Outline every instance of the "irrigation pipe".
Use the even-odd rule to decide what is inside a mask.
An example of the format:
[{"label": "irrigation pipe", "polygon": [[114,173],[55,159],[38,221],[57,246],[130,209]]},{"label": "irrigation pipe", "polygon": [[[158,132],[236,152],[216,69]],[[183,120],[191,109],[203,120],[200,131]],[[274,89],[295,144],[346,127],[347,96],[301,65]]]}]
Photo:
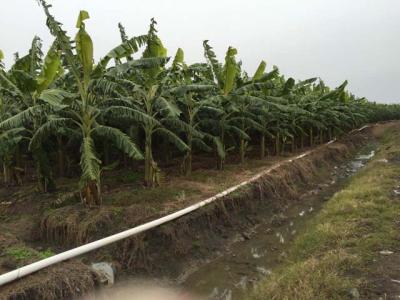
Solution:
[{"label": "irrigation pipe", "polygon": [[[321,147],[314,148],[292,158],[284,160],[276,164],[264,171],[243,182],[198,203],[170,214],[163,217],[113,235],[101,239],[72,249],[55,255],[6,273],[0,275],[0,286],[11,282],[45,268],[58,263],[81,255],[108,245],[113,243],[138,234],[179,218],[211,203],[235,191],[248,184],[256,181],[267,174],[283,165],[283,164],[290,163],[309,155]],[[360,131],[370,126],[366,125],[351,132]],[[334,139],[321,146],[323,147],[324,147],[336,141],[336,139]]]}]

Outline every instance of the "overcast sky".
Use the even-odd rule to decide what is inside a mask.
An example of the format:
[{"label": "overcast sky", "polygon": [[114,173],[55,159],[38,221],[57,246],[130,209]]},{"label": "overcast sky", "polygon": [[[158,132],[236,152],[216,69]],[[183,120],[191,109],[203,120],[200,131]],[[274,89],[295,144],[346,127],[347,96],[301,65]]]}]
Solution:
[{"label": "overcast sky", "polygon": [[[187,63],[204,61],[202,43],[203,39],[208,39],[222,60],[227,47],[231,45],[238,49],[238,58],[242,60],[245,69],[252,74],[262,59],[267,61],[269,68],[276,64],[285,75],[300,79],[318,76],[331,86],[336,86],[346,79],[350,82],[349,89],[358,96],[366,96],[370,101],[385,102],[400,102],[398,92],[400,85],[400,0],[200,0],[49,0],[53,5],[52,13],[63,23],[71,35],[75,34],[75,25],[78,12],[82,9],[88,10],[91,17],[86,23],[88,30],[94,41],[96,58],[100,57],[119,42],[118,22],[122,22],[129,36],[146,33],[151,16],[158,21],[159,34],[172,57],[179,46],[184,49]],[[13,54],[18,51],[21,55],[27,52],[30,42],[35,34],[41,37],[46,47],[51,43],[52,39],[46,27],[44,14],[35,0],[3,0],[0,11],[0,48],[5,53],[7,66],[12,62]]]}]

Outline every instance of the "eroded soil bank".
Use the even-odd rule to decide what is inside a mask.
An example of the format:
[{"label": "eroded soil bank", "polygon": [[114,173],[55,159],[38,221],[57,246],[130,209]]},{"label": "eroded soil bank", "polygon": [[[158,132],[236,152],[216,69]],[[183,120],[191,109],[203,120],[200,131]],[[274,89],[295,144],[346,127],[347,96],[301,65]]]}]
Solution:
[{"label": "eroded soil bank", "polygon": [[[314,190],[328,178],[335,167],[354,156],[357,149],[374,140],[379,139],[385,130],[394,124],[386,124],[354,133],[328,146],[322,146],[310,155],[294,162],[285,163],[256,182],[197,212],[128,240],[113,245],[71,262],[68,264],[78,264],[83,267],[79,272],[86,280],[62,272],[68,270],[66,262],[44,272],[40,272],[9,285],[0,288],[0,295],[5,299],[65,299],[84,294],[98,285],[98,278],[88,267],[91,262],[105,261],[112,262],[121,277],[131,276],[164,277],[184,280],[193,271],[206,262],[218,258],[229,245],[237,242],[238,232],[245,239],[251,239],[252,229],[266,221],[279,223],[279,217],[309,198],[303,196],[307,190]],[[40,249],[50,248],[57,252],[63,249],[89,241],[130,227],[165,214],[166,210],[155,210],[139,204],[123,207],[107,207],[94,211],[84,211],[76,205],[69,205],[49,210],[41,214],[34,233],[36,238],[28,242],[33,249],[38,242]],[[169,210],[175,210],[193,201],[193,197],[182,197],[180,202],[176,200]],[[47,254],[35,247],[37,257],[29,257],[35,260]],[[2,273],[7,269],[7,265],[2,264]],[[6,225],[13,224],[11,219]],[[39,281],[40,276],[46,276]]]}]

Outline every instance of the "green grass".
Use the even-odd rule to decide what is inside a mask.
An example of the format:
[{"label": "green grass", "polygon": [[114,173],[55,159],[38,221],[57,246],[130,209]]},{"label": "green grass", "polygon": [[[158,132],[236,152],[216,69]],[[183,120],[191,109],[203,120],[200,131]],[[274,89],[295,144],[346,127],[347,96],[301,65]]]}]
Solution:
[{"label": "green grass", "polygon": [[16,247],[11,247],[6,250],[5,254],[11,257],[17,261],[17,262],[21,262],[33,259],[37,260],[38,259],[43,259],[54,255],[54,253],[49,249],[48,249],[44,251],[37,251],[31,248],[30,248],[23,246],[19,246],[21,247],[14,246]]},{"label": "green grass", "polygon": [[379,160],[395,153],[400,154],[400,133],[393,131],[388,131],[385,135],[375,158],[358,174],[353,177],[345,188],[333,196],[315,218],[309,221],[305,228],[305,232],[301,233],[290,248],[287,261],[274,271],[273,275],[259,284],[249,298],[254,300],[269,299],[351,299],[350,290],[361,287],[363,283],[367,282],[371,264],[379,255],[379,251],[389,249],[397,249],[400,245],[397,221],[400,214],[400,201],[395,199],[392,190],[399,184],[400,162],[394,162],[384,163]]}]

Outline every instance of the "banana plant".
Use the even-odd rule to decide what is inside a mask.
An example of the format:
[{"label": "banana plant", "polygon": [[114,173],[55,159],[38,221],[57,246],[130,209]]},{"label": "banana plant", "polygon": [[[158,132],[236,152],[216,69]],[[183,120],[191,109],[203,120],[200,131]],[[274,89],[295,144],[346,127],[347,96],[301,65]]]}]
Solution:
[{"label": "banana plant", "polygon": [[[339,100],[340,95],[344,92],[344,90],[347,85],[347,80],[341,85],[332,91],[326,88],[323,82],[320,82],[315,88],[315,93],[308,97],[309,105],[308,109],[311,113],[313,115],[312,122],[309,127],[310,133],[310,146],[316,142],[323,143],[325,134],[331,135],[332,129],[339,133],[347,124],[347,115],[340,112],[341,107],[342,105]],[[314,131],[316,131],[317,140],[315,137]]]},{"label": "banana plant", "polygon": [[[0,69],[0,87],[3,98],[11,98],[14,103],[13,115],[11,115],[0,123],[0,130],[6,131],[22,127],[24,127],[30,131],[29,137],[31,140],[38,129],[46,120],[47,114],[52,108],[51,102],[62,92],[51,87],[52,83],[63,73],[60,55],[54,44],[51,46],[44,59],[42,59],[41,40],[37,37],[35,37],[28,55],[18,58],[8,72]],[[38,185],[39,190],[45,192],[50,191],[55,189],[55,183],[47,153],[44,149],[42,144],[38,144],[29,148],[36,162]]]},{"label": "banana plant", "polygon": [[[268,126],[270,119],[269,112],[272,107],[279,108],[280,106],[267,97],[263,97],[265,92],[274,87],[272,80],[280,73],[276,67],[270,72],[265,72],[266,68],[266,62],[262,61],[251,78],[249,78],[245,72],[240,77],[239,75],[236,85],[235,96],[238,100],[237,104],[238,108],[238,113],[235,114],[238,121],[240,129],[248,135],[252,132],[256,132],[260,137],[260,156],[262,160],[265,155],[265,142],[266,136],[271,136],[271,132]],[[239,140],[239,154],[241,163],[244,162],[249,142],[242,137]]]},{"label": "banana plant", "polygon": [[[20,127],[21,128],[14,128],[4,131],[0,132],[0,161],[3,167],[3,181],[5,185],[10,185],[12,181],[13,165],[16,160],[17,148],[23,139],[24,135],[25,129]],[[12,115],[13,109],[11,101],[4,101],[4,90],[0,87],[0,122],[8,118]],[[4,54],[0,49],[0,72],[4,72],[4,65],[2,61],[4,58]],[[4,73],[1,75],[4,76]]]},{"label": "banana plant", "polygon": [[222,146],[218,137],[214,136],[209,132],[202,131],[200,114],[203,119],[207,118],[209,112],[221,112],[218,108],[211,105],[213,104],[208,98],[214,89],[214,85],[210,84],[209,77],[209,68],[204,65],[198,64],[187,66],[184,61],[184,53],[182,49],[178,49],[171,67],[171,79],[174,87],[168,91],[175,98],[181,112],[181,121],[178,127],[185,135],[188,148],[184,157],[182,165],[183,172],[186,176],[190,176],[192,171],[192,166],[193,152],[195,147],[206,152],[211,152],[212,148],[208,144],[214,144],[220,157],[225,155],[222,149]]},{"label": "banana plant", "polygon": [[178,120],[181,113],[174,100],[168,97],[169,91],[170,71],[164,67],[168,60],[166,54],[166,50],[157,34],[155,19],[152,19],[147,36],[146,46],[141,59],[133,59],[121,64],[116,65],[109,73],[124,92],[121,96],[113,99],[110,103],[111,105],[106,109],[106,113],[117,118],[130,120],[133,122],[131,127],[140,126],[144,133],[144,162],[145,166],[144,182],[146,187],[152,188],[159,185],[160,169],[153,156],[153,139],[155,135],[159,136],[173,144],[181,151],[187,151],[188,147],[186,143],[171,129],[169,125],[184,127],[187,126]]},{"label": "banana plant", "polygon": [[15,157],[17,152],[16,150],[19,145],[24,138],[25,128],[14,128],[6,131],[0,134],[0,161],[3,167],[3,181],[6,186],[12,184],[13,177],[18,178],[18,184],[22,184],[22,180],[18,174],[21,168],[15,165]]},{"label": "banana plant", "polygon": [[105,56],[94,68],[93,49],[93,43],[85,28],[85,20],[89,19],[89,14],[85,10],[79,13],[76,27],[78,31],[73,42],[49,11],[50,6],[44,0],[40,0],[47,19],[47,25],[52,35],[56,38],[57,46],[62,52],[66,67],[74,80],[74,89],[67,95],[53,99],[58,101],[52,105],[59,108],[56,115],[52,117],[37,130],[31,143],[32,146],[39,143],[61,126],[78,130],[81,142],[80,153],[81,178],[80,183],[82,202],[89,207],[102,205],[100,178],[102,166],[95,149],[95,138],[101,138],[109,140],[119,149],[134,159],[143,159],[143,154],[127,135],[117,128],[101,124],[101,114],[100,103],[103,98],[90,90],[91,83],[100,77],[109,60],[120,58],[133,51],[132,47],[125,44],[118,47]]},{"label": "banana plant", "polygon": [[[212,71],[214,81],[213,82],[217,91],[216,95],[212,98],[214,106],[219,107],[220,109],[219,113],[215,114],[215,118],[208,120],[203,120],[202,123],[207,123],[207,125],[215,128],[216,134],[219,138],[222,146],[221,152],[225,153],[231,149],[226,147],[228,136],[233,138],[237,137],[241,140],[248,140],[250,139],[249,135],[238,126],[237,120],[241,118],[236,115],[240,112],[239,104],[243,97],[239,93],[235,93],[237,80],[240,73],[240,68],[235,58],[237,51],[234,47],[229,47],[226,53],[224,66],[220,63],[219,63],[213,50],[209,45],[207,40],[203,42],[203,44],[205,57]],[[223,169],[224,166],[225,156],[219,156],[218,165],[218,169]]]}]

